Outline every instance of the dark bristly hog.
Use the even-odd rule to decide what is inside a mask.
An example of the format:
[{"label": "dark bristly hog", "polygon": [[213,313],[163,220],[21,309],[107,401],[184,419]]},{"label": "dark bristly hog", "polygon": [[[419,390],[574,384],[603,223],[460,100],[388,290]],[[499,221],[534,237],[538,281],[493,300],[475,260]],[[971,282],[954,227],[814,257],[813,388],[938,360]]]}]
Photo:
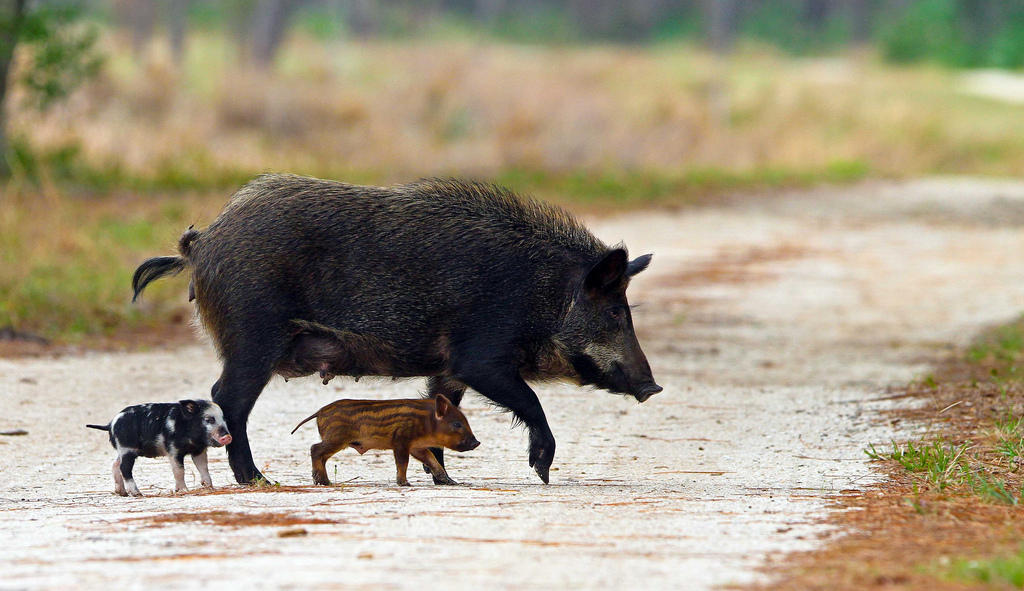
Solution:
[{"label": "dark bristly hog", "polygon": [[[227,452],[237,481],[248,482],[263,478],[252,461],[245,421],[271,375],[319,375],[326,380],[335,375],[427,376],[429,395],[443,394],[458,406],[467,386],[514,414],[529,430],[529,463],[546,483],[556,444],[530,380],[566,379],[633,396],[641,403],[660,390],[635,335],[625,291],[632,277],[647,267],[651,254],[629,261],[625,247],[607,247],[565,211],[494,186],[454,180],[428,180],[387,188],[358,186],[291,175],[262,175],[241,188],[208,229],[186,231],[179,243],[180,255],[148,259],[134,272],[135,297],[154,279],[190,268],[199,317],[223,360],[223,372],[212,388],[213,399],[221,405],[234,439]],[[442,450],[435,449],[439,463],[443,466]]]},{"label": "dark bristly hog", "polygon": [[231,443],[232,437],[227,428],[222,410],[217,404],[204,400],[183,400],[177,403],[152,403],[130,406],[124,409],[106,425],[85,425],[90,428],[108,431],[110,443],[118,453],[112,468],[116,494],[122,495],[142,496],[133,478],[133,468],[136,457],[168,457],[175,477],[175,493],[186,490],[184,478],[184,458],[189,455],[200,473],[202,486],[212,487],[212,480],[208,471],[207,448],[211,446],[218,447]]},{"label": "dark bristly hog", "polygon": [[296,425],[293,433],[303,424],[316,418],[321,441],[311,446],[312,474],[315,485],[330,485],[325,464],[328,459],[342,449],[351,447],[361,454],[374,449],[393,449],[397,470],[396,481],[399,486],[408,486],[407,467],[410,455],[420,461],[438,484],[454,484],[432,452],[431,448],[447,448],[457,451],[469,451],[479,446],[464,414],[441,394],[432,399],[390,400],[339,400],[325,406]]}]

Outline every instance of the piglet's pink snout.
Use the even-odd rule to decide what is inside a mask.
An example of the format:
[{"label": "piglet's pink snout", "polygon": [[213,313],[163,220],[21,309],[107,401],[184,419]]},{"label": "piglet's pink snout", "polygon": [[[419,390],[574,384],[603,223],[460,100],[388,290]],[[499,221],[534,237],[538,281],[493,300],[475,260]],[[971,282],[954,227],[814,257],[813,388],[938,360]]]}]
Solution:
[{"label": "piglet's pink snout", "polygon": [[217,439],[218,443],[225,445],[230,444],[232,441],[232,437],[229,433]]}]

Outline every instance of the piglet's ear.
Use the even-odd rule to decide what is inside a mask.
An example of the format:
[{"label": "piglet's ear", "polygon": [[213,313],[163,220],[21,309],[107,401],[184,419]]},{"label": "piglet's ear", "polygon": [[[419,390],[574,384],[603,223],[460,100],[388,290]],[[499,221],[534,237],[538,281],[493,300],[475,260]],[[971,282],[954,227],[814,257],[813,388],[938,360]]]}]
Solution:
[{"label": "piglet's ear", "polygon": [[193,415],[197,409],[197,403],[193,400],[182,400],[178,402],[180,406],[184,415],[189,416]]},{"label": "piglet's ear", "polygon": [[435,415],[437,419],[441,419],[448,413],[451,406],[451,402],[447,398],[442,395],[438,394],[435,399]]}]

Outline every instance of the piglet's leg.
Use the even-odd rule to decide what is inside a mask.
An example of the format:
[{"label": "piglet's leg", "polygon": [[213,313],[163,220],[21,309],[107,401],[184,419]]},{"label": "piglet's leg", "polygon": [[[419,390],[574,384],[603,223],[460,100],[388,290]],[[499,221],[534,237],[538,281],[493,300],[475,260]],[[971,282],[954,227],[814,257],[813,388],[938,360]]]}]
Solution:
[{"label": "piglet's leg", "polygon": [[339,444],[334,440],[328,440],[311,445],[312,473],[312,477],[315,484],[320,485],[331,485],[326,469],[326,461],[346,445],[346,443]]},{"label": "piglet's leg", "polygon": [[397,472],[396,481],[399,486],[411,486],[407,479],[407,469],[409,458],[409,450],[406,448],[394,448],[394,454]]},{"label": "piglet's leg", "polygon": [[132,452],[123,452],[119,459],[120,471],[126,491],[132,496],[141,497],[142,495],[137,486],[134,480],[132,473],[133,468],[137,455]]},{"label": "piglet's leg", "polygon": [[182,492],[187,490],[184,478],[184,470],[183,457],[175,453],[168,454],[168,456],[175,479],[175,493]]},{"label": "piglet's leg", "polygon": [[192,460],[199,472],[201,477],[201,484],[205,487],[212,487],[212,480],[208,468],[208,461],[207,450],[205,450],[199,454],[192,455]]},{"label": "piglet's leg", "polygon": [[121,460],[120,456],[113,461],[112,471],[115,485],[114,492],[120,496],[127,496],[127,493],[125,489],[124,479],[121,473]]},{"label": "piglet's leg", "polygon": [[444,468],[440,463],[432,451],[428,448],[412,450],[411,455],[421,462],[429,471],[433,477],[435,483],[443,485],[454,485],[458,483],[449,477]]}]

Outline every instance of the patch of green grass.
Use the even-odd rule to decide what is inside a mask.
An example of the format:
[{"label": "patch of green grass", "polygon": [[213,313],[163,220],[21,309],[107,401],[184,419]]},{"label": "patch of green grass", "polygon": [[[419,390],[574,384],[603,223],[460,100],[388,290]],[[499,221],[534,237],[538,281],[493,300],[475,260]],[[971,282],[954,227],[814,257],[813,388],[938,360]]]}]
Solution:
[{"label": "patch of green grass", "polygon": [[1006,365],[1004,372],[1015,369],[1016,364],[1020,362],[1024,348],[1024,317],[1015,322],[994,329],[980,339],[968,350],[968,359],[977,363],[988,361]]},{"label": "patch of green grass", "polygon": [[878,451],[872,443],[865,452],[870,458],[876,460],[894,460],[910,472],[921,473],[941,490],[952,484],[961,482],[964,475],[964,467],[961,461],[968,444],[955,445],[938,440],[929,443],[923,442],[916,445],[912,441],[902,445],[892,442],[892,452]]},{"label": "patch of green grass", "polygon": [[945,570],[948,577],[956,580],[993,585],[1010,585],[1017,588],[1024,588],[1024,548],[1015,554],[1007,556],[983,559],[956,559]]},{"label": "patch of green grass", "polygon": [[54,181],[67,188],[104,192],[119,190],[142,192],[175,191],[219,189],[240,185],[260,172],[221,168],[213,165],[210,160],[201,153],[194,153],[186,158],[161,162],[146,173],[130,172],[117,162],[100,165],[90,163],[80,156],[80,149],[75,143],[47,150],[34,150],[21,138],[12,142],[12,167],[17,181],[40,186],[45,181]]},{"label": "patch of green grass", "polygon": [[[894,461],[910,472],[922,474],[926,483],[933,485],[940,491],[971,495],[985,502],[1016,506],[1021,504],[1023,492],[1017,484],[1007,484],[1007,480],[997,477],[1000,472],[1011,473],[1019,469],[1024,455],[1024,418],[1017,400],[1021,376],[1018,370],[1024,348],[1024,317],[1015,321],[986,331],[968,350],[965,356],[966,366],[976,366],[988,375],[985,381],[998,392],[998,405],[1004,409],[989,420],[990,427],[983,436],[973,436],[969,442],[958,445],[950,444],[941,439],[926,442],[899,444],[893,441],[891,450],[879,450],[872,444],[864,452],[873,460]],[[929,374],[920,384],[930,390],[948,387]],[[973,380],[970,389],[978,388],[978,380]],[[947,408],[959,405],[963,399]]]},{"label": "patch of green grass", "polygon": [[1008,461],[1019,463],[1024,454],[1024,433],[1021,428],[1024,424],[1024,415],[1016,416],[1011,412],[1007,412],[1003,419],[996,419],[995,428],[997,440],[995,451]]},{"label": "patch of green grass", "polygon": [[667,203],[694,203],[704,197],[729,191],[771,188],[802,187],[825,183],[847,183],[865,179],[871,170],[864,161],[832,161],[823,168],[801,170],[771,167],[739,171],[710,167],[689,169],[678,173],[624,171],[556,173],[538,170],[512,169],[496,175],[494,182],[525,192],[536,192],[553,199],[579,203],[640,204]]},{"label": "patch of green grass", "polygon": [[[986,474],[980,463],[966,453],[969,448],[968,444],[954,445],[939,440],[930,442],[898,444],[893,442],[891,451],[879,450],[872,444],[864,451],[870,459],[882,461],[894,461],[910,472],[921,474],[927,482],[940,491],[954,488],[974,495],[986,502],[1011,505],[1019,505],[1022,499],[1022,491],[1011,490],[1004,480]],[[1012,457],[1019,457],[1021,450],[1021,441],[1012,443]],[[912,502],[917,509],[917,499]]]},{"label": "patch of green grass", "polygon": [[1021,502],[1021,491],[1014,492],[1008,489],[1004,480],[988,476],[979,470],[975,471],[963,466],[964,480],[972,492],[984,500],[990,502],[1016,506]]},{"label": "patch of green grass", "polygon": [[[801,187],[824,183],[849,183],[867,178],[871,171],[868,163],[858,160],[834,160],[819,168],[797,169],[778,167],[764,167],[742,170],[708,167],[693,168],[673,173],[661,171],[607,171],[598,173],[587,171],[555,172],[539,169],[508,169],[487,180],[527,193],[537,192],[556,200],[586,204],[596,202],[626,205],[661,202],[689,203],[709,194],[746,189]],[[102,192],[121,190],[146,193],[209,190],[224,190],[240,186],[253,177],[265,171],[218,167],[203,153],[197,152],[178,160],[160,162],[145,173],[129,172],[116,162],[100,165],[89,163],[79,155],[79,148],[73,144],[49,150],[35,151],[22,139],[14,141],[14,168],[21,181],[37,185],[46,180],[55,181],[67,187]],[[367,184],[386,184],[396,180],[381,172],[365,170],[358,171],[338,168],[290,171],[314,176]],[[445,132],[464,133],[463,122],[454,124],[458,129]]]},{"label": "patch of green grass", "polygon": [[147,325],[156,326],[187,313],[183,284],[172,281],[155,287],[141,304],[131,304],[131,275],[144,258],[172,252],[177,236],[193,221],[212,219],[199,210],[216,211],[223,204],[223,197],[216,194],[216,203],[207,206],[204,199],[176,197],[141,199],[131,196],[51,195],[41,191],[18,194],[0,192],[0,248],[3,252],[0,267],[0,327],[11,326],[17,329],[65,342],[74,342],[91,335],[103,335]]}]

